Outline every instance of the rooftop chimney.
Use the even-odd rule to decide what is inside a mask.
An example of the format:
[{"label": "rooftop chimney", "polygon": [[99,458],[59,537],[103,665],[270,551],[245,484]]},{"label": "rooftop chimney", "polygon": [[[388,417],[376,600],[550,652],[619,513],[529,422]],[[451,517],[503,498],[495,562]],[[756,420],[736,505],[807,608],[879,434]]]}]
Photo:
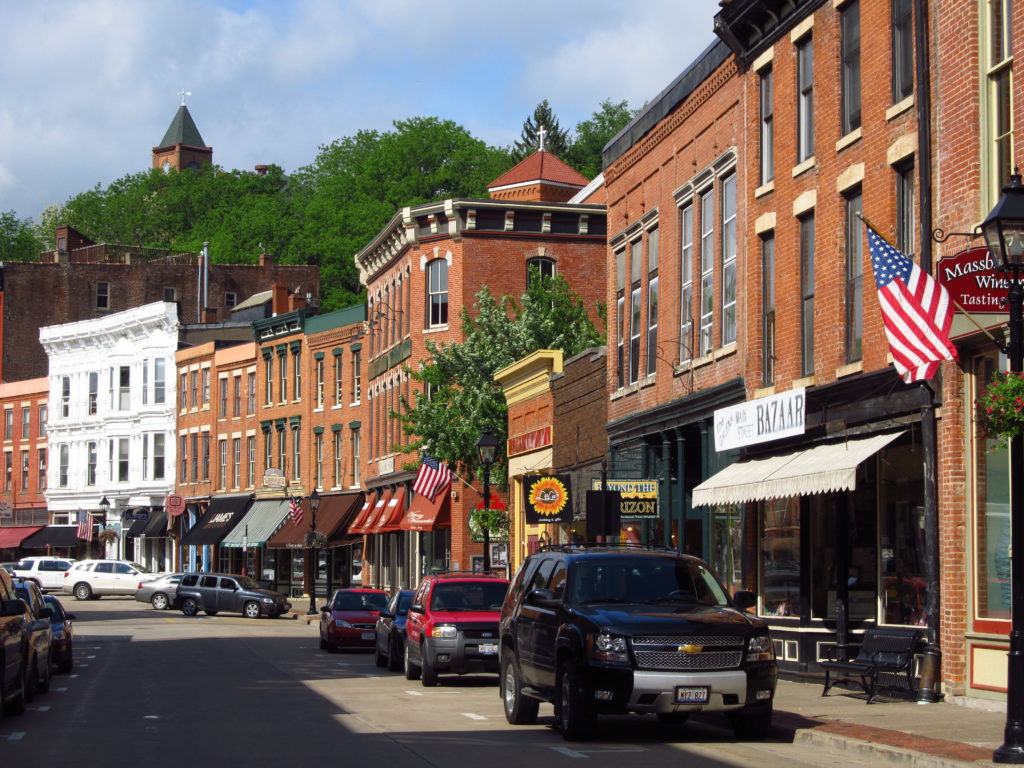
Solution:
[{"label": "rooftop chimney", "polygon": [[271,310],[273,315],[283,314],[289,311],[289,290],[286,285],[278,283],[274,283],[272,287],[272,295]]}]

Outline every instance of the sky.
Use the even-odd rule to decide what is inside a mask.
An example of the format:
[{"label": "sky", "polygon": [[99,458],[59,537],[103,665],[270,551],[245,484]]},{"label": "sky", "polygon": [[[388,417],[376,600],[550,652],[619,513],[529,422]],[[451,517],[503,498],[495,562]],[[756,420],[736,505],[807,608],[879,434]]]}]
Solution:
[{"label": "sky", "polygon": [[393,121],[426,115],[454,121],[491,146],[507,146],[519,138],[523,122],[547,98],[564,130],[590,117],[606,97],[637,108],[652,99],[712,42],[716,0],[441,0],[177,0],[159,3],[146,0],[0,0],[0,84],[0,213],[13,210],[18,218],[37,219],[46,206],[150,167],[152,148],[160,142],[187,91],[186,104],[217,166],[250,171],[256,164],[277,164],[289,173],[312,162],[321,146],[364,129],[389,130]]}]

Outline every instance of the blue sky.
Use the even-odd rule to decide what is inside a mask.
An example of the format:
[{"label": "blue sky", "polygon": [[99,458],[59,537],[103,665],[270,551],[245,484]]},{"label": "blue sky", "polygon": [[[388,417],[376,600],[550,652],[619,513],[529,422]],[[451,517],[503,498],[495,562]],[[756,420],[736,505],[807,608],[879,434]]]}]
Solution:
[{"label": "blue sky", "polygon": [[320,146],[364,128],[388,129],[393,121],[419,115],[452,119],[492,146],[516,141],[524,120],[541,100],[548,99],[564,129],[588,118],[603,98],[625,99],[635,108],[654,97],[714,39],[712,24],[716,0],[555,0],[415,2],[411,0],[220,0],[180,0],[166,4],[137,0],[0,0],[0,27],[5,31],[0,53],[0,212],[14,210],[20,218],[35,218],[49,204],[149,167],[151,150],[161,139],[180,102],[179,90],[189,90],[188,107],[217,165],[248,170],[261,163],[275,163],[290,171],[312,162]]}]

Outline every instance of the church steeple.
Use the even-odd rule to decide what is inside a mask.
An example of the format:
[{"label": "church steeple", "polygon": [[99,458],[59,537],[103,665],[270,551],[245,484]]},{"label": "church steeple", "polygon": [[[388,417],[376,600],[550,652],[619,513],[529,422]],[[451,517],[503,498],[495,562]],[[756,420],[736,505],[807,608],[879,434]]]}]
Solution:
[{"label": "church steeple", "polygon": [[181,91],[182,101],[163,138],[158,146],[152,148],[152,168],[161,168],[166,172],[173,168],[179,170],[199,168],[203,163],[212,163],[213,147],[206,146],[185,104],[185,96],[191,92]]}]

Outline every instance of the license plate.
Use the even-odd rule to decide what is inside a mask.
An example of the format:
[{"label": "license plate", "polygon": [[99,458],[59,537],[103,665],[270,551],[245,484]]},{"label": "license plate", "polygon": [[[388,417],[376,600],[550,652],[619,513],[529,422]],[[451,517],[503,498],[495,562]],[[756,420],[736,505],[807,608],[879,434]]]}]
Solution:
[{"label": "license plate", "polygon": [[675,704],[707,704],[709,697],[709,687],[705,686],[698,686],[694,687],[686,686],[677,686],[675,689]]},{"label": "license plate", "polygon": [[362,632],[362,640],[375,640],[375,632]]},{"label": "license plate", "polygon": [[491,644],[482,644],[478,645],[478,652],[482,655],[492,655],[497,653],[497,646],[496,642]]}]

